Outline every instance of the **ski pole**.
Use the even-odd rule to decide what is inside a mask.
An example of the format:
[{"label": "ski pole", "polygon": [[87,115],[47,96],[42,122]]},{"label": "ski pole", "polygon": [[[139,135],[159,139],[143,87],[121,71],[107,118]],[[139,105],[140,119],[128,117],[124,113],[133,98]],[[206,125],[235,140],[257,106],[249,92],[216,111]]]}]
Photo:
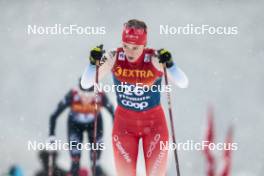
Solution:
[{"label": "ski pole", "polygon": [[[97,141],[97,122],[98,118],[97,120],[98,110],[98,91],[97,89],[93,89],[96,91],[95,106],[96,112],[94,123],[94,128],[93,135],[94,141],[94,145],[96,145]],[[96,162],[97,154],[96,150],[93,150],[93,164],[92,168],[93,176],[96,176]],[[99,60],[96,60],[96,69],[95,84],[98,85],[99,69]],[[103,45],[100,45],[99,48],[102,49],[103,47]]]},{"label": "ski pole", "polygon": [[53,176],[53,156],[51,155],[53,155],[51,151],[49,151],[48,160],[48,176]]},{"label": "ski pole", "polygon": [[[230,176],[231,174],[231,154],[232,150],[231,148],[229,149],[224,150],[224,160],[225,162],[223,170],[221,174],[219,175],[224,176]],[[231,146],[233,142],[233,134],[234,129],[233,125],[231,125],[228,130],[225,143],[227,146]]]},{"label": "ski pole", "polygon": [[[209,105],[207,114],[208,122],[207,132],[206,136],[205,141],[208,141],[209,144],[214,143],[215,134],[214,123],[214,118],[213,107]],[[216,165],[215,161],[216,161],[214,156],[210,150],[208,146],[210,145],[207,145],[204,150],[204,153],[207,160],[207,176],[212,176],[216,175]]]},{"label": "ski pole", "polygon": [[[172,112],[171,97],[169,92],[167,92],[167,98],[168,106],[169,116],[170,120],[171,128],[172,139],[174,144],[178,144],[176,142],[176,140],[174,125],[173,116]],[[174,155],[176,167],[177,176],[180,176],[180,172],[178,156],[177,149],[177,147],[174,151]],[[168,86],[168,79],[166,65],[165,63],[161,65],[163,66],[163,68],[165,81],[165,85]]]}]

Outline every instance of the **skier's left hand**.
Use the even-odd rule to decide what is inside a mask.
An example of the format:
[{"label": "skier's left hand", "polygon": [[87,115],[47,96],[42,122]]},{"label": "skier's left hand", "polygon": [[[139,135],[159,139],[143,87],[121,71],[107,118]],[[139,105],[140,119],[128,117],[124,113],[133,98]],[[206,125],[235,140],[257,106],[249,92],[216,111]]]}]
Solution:
[{"label": "skier's left hand", "polygon": [[169,68],[173,65],[173,60],[171,54],[168,50],[164,49],[161,49],[157,51],[158,53],[158,58],[160,63],[165,64],[166,64],[166,67]]}]

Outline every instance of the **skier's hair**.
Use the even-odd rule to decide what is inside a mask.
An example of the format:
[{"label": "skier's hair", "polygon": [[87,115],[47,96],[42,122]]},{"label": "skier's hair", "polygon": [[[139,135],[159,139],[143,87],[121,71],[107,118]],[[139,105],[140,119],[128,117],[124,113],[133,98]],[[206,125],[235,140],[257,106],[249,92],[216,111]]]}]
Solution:
[{"label": "skier's hair", "polygon": [[135,19],[132,19],[130,20],[124,24],[128,27],[132,27],[136,28],[143,29],[146,31],[147,30],[147,26],[145,22]]}]

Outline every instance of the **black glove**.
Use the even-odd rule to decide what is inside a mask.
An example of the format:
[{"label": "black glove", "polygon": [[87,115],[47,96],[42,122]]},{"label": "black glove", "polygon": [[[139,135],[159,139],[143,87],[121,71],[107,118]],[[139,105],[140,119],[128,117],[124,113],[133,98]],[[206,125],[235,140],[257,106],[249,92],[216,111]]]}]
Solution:
[{"label": "black glove", "polygon": [[89,59],[91,64],[94,65],[96,64],[96,61],[100,61],[102,57],[104,52],[105,52],[103,49],[103,45],[99,45],[101,46],[98,46],[94,48],[90,51],[90,55]]},{"label": "black glove", "polygon": [[167,68],[169,68],[174,65],[173,60],[171,54],[168,50],[163,49],[159,49],[161,50],[158,50],[158,56],[159,62],[163,64],[165,63]]}]

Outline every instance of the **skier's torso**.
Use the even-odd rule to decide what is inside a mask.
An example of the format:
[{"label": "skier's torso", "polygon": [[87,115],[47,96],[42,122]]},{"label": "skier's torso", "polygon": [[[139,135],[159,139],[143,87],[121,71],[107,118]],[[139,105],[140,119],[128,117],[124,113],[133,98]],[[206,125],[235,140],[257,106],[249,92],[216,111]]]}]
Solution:
[{"label": "skier's torso", "polygon": [[[94,92],[81,92],[77,90],[73,89],[72,92],[72,98],[71,109],[69,117],[71,121],[79,123],[88,123],[93,121],[96,115],[97,110],[96,109],[96,96]],[[102,93],[99,93],[99,95],[97,98],[97,102],[98,102],[97,106],[98,112],[99,112],[102,105]]]},{"label": "skier's torso", "polygon": [[[160,105],[160,93],[158,87],[162,86],[161,85],[162,72],[158,71],[154,66],[151,61],[152,57],[154,54],[154,50],[150,49],[144,49],[143,53],[138,60],[134,63],[129,62],[125,56],[124,52],[122,48],[118,48],[116,54],[115,62],[112,68],[112,72],[114,83],[116,90],[117,99],[118,105],[130,110],[137,111],[144,111]],[[149,89],[154,88],[156,89]]]}]

